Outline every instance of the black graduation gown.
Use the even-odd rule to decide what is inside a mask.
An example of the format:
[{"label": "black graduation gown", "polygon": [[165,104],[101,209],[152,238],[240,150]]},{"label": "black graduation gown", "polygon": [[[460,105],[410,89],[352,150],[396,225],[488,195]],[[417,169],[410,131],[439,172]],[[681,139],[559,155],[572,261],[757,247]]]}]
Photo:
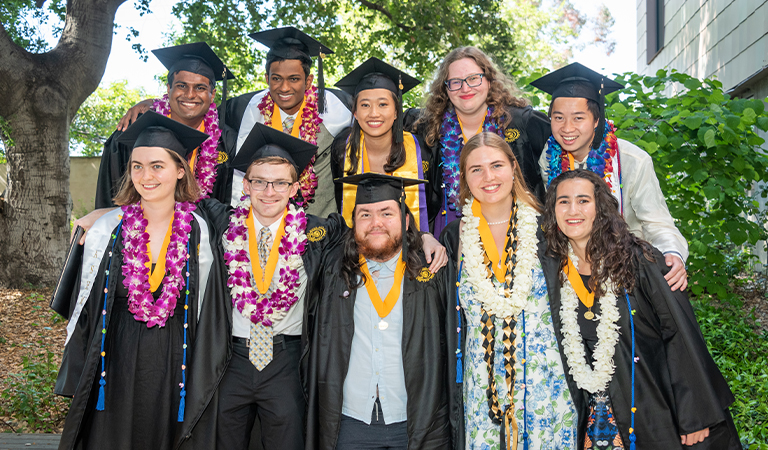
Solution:
[{"label": "black graduation gown", "polygon": [[[199,255],[194,251],[190,256],[190,272],[189,317],[187,364],[187,389],[184,422],[175,427],[174,436],[168,436],[172,441],[172,448],[192,448],[207,449],[215,445],[215,422],[200,419],[207,405],[211,400],[225,369],[226,357],[213,350],[219,347],[224,339],[230,340],[221,331],[226,329],[222,325],[225,318],[225,306],[221,301],[221,293],[225,286],[223,259],[211,241],[213,262],[208,276],[206,291],[203,295],[202,309],[198,310]],[[56,394],[73,398],[59,445],[59,449],[73,449],[92,414],[101,414],[95,410],[97,390],[93,388],[98,381],[100,372],[101,321],[108,256],[112,243],[110,239],[88,299],[79,317],[74,332],[65,348],[55,390]],[[115,295],[123,258],[123,240],[120,232],[115,243],[110,271],[106,311],[107,333],[117,323],[113,321],[113,312],[118,309],[115,304]],[[130,416],[131,404],[135,399],[126,391],[124,401],[111,401],[105,407],[112,410],[118,409],[125,412],[124,417]],[[192,223],[192,231],[190,235],[190,248],[198,248],[200,241],[200,227],[195,219]],[[107,389],[114,390],[107,398],[120,398],[120,387],[110,383],[110,360],[107,354]],[[188,440],[193,429],[200,432],[202,440],[190,446]],[[130,448],[131,443],[111,441],[109,448]],[[71,308],[75,307],[77,294],[75,290]],[[166,421],[166,417],[157,419],[160,424]],[[150,369],[135,367],[135,371]],[[168,448],[159,443],[156,448]],[[178,411],[172,408],[173,418]]]},{"label": "black graduation gown", "polygon": [[[257,95],[264,90],[255,92],[247,93],[227,100],[226,105],[227,110],[225,118],[226,124],[236,131],[239,131],[245,111],[254,95]],[[325,87],[326,95],[334,95],[346,106],[348,110],[352,111],[352,97],[347,93],[343,91]]]},{"label": "black graduation gown", "polygon": [[[308,239],[308,244],[302,256],[308,284],[305,292],[304,313],[304,320],[302,326],[302,354],[306,355],[309,351],[308,336],[311,336],[313,330],[311,321],[306,320],[313,315],[309,312],[315,309],[319,295],[318,279],[322,269],[322,258],[325,250],[334,246],[346,232],[348,228],[342,216],[334,213],[327,218],[321,218],[308,214],[306,232]],[[223,256],[224,252],[221,236],[223,236],[229,225],[229,216],[233,208],[228,204],[224,204],[214,199],[207,199],[199,202],[198,207],[210,217],[220,252]],[[230,293],[227,287],[224,294],[227,311],[227,329],[230,336],[232,329],[232,302]],[[231,338],[227,343],[228,352],[231,356]],[[302,380],[306,380],[306,371],[302,370]]]},{"label": "black graduation gown", "polygon": [[[127,168],[132,150],[128,145],[117,142],[122,132],[115,130],[104,145],[99,171],[95,199],[95,209],[116,207],[113,200],[120,187],[120,182]],[[237,132],[230,127],[222,125],[221,129],[222,133],[218,145],[219,158],[216,168],[217,173],[212,192],[210,196],[228,204],[231,195],[232,181],[232,171],[229,167],[230,162],[234,159],[237,139]]]},{"label": "black graduation gown", "polygon": [[[427,166],[424,176],[428,182],[425,191],[426,197],[429,228],[430,233],[434,230],[434,225],[435,219],[440,212],[441,204],[441,199],[431,185],[441,182],[441,173],[435,169],[440,163],[439,157],[435,161],[435,155],[431,148],[427,145],[421,136],[417,134],[413,134],[421,150],[422,164]],[[350,127],[341,132],[334,140],[332,146],[331,168],[332,174],[334,179],[346,176],[344,169],[347,139],[352,128]],[[342,213],[343,185],[335,182],[335,198],[338,212]]]},{"label": "black graduation gown", "polygon": [[[634,314],[636,355],[639,359],[635,367],[635,429],[637,449],[693,449],[731,450],[742,448],[728,408],[734,398],[727,384],[709,353],[686,293],[671,290],[663,277],[669,270],[660,251],[653,249],[654,262],[649,262],[638,247],[634,256],[637,266],[635,291],[629,297]],[[632,335],[630,331],[629,308],[622,291],[617,297],[620,333],[614,357],[615,372],[608,388],[618,429],[627,449],[629,444],[631,393]],[[579,389],[571,375],[566,371],[569,388],[576,408],[579,413],[578,430],[579,448],[583,448],[589,409],[589,392]],[[559,289],[550,289],[549,294],[552,316],[564,366],[568,368],[563,346],[562,324],[560,318],[561,297]],[[554,258],[544,255],[540,245],[542,264],[548,286],[559,286],[559,264]],[[710,436],[701,443],[691,446],[680,445],[680,435],[695,432],[710,427]]]},{"label": "black graduation gown", "polygon": [[[446,316],[450,313],[445,306],[447,279],[453,278],[451,265],[445,267],[432,277],[424,276],[414,279],[404,276],[402,297],[404,323],[403,328],[402,350],[407,398],[407,421],[408,449],[447,449],[453,447],[448,405],[449,389],[453,388],[448,379],[448,354],[450,349],[446,345]],[[340,275],[343,245],[337,245],[325,255],[325,265],[317,285],[318,300],[307,321],[315,324],[311,334],[309,351],[302,359],[302,367],[307,375],[306,384],[308,403],[306,450],[333,450],[336,446],[342,413],[344,381],[347,375],[354,329],[354,308],[356,289],[349,290]],[[427,267],[422,253],[422,263]]]},{"label": "black graduation gown", "polygon": [[[542,180],[538,162],[542,152],[551,133],[550,121],[546,115],[528,106],[521,108],[509,106],[507,110],[512,119],[505,129],[504,138],[511,147],[520,166],[526,183],[530,191],[543,203],[545,195],[545,185]],[[435,161],[434,166],[437,172],[439,182],[431,183],[431,188],[435,190],[434,194],[442,202],[443,197],[442,186],[442,149],[438,139],[430,149]],[[417,109],[408,109],[405,114],[404,126],[406,130],[425,137],[426,125],[422,124],[415,126],[421,110]]]}]

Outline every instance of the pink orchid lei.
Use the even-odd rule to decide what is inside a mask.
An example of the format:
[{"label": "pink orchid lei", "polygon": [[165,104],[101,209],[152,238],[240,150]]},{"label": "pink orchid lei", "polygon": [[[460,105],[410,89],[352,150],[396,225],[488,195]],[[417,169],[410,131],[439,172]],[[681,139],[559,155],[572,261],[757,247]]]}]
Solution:
[{"label": "pink orchid lei", "polygon": [[[219,126],[219,118],[216,104],[212,102],[203,120],[204,128],[204,132],[209,135],[209,138],[201,144],[198,154],[197,161],[195,167],[195,176],[201,191],[201,195],[198,201],[210,197],[217,174],[216,169],[216,165],[218,157],[218,144],[221,134],[221,130]],[[154,101],[152,108],[158,113],[166,116],[170,114],[170,107],[168,95],[164,94],[162,98]]]},{"label": "pink orchid lei", "polygon": [[192,213],[195,209],[195,205],[188,202],[175,202],[171,239],[166,252],[166,274],[162,283],[162,293],[156,302],[150,290],[147,248],[149,237],[146,228],[148,222],[144,217],[140,202],[122,206],[123,214],[122,238],[124,243],[122,272],[124,277],[123,284],[129,291],[128,303],[130,312],[134,314],[135,320],[145,322],[148,328],[158,325],[163,328],[169,316],[173,316],[177,301],[184,283],[183,268],[188,258],[187,245],[191,231]]},{"label": "pink orchid lei", "polygon": [[[311,86],[305,92],[305,102],[299,132],[299,138],[313,145],[317,145],[317,135],[319,131],[322,120],[318,112],[317,101],[317,86]],[[315,155],[313,156],[306,168],[299,177],[300,188],[304,202],[297,202],[300,206],[304,206],[313,199],[318,185],[318,180],[314,170]],[[268,126],[272,126],[272,117],[274,109],[274,102],[269,92],[262,99],[258,106],[258,108],[264,119],[264,125]]]},{"label": "pink orchid lei", "polygon": [[252,323],[268,326],[283,318],[292,305],[298,301],[297,292],[299,285],[299,270],[303,264],[301,256],[306,247],[307,240],[306,233],[307,219],[303,208],[290,204],[284,220],[285,232],[279,246],[280,266],[280,277],[276,287],[271,287],[267,294],[262,296],[260,292],[252,286],[252,271],[248,243],[248,230],[245,223],[251,206],[250,198],[246,196],[236,206],[230,218],[230,225],[223,239],[226,252],[224,256],[229,274],[228,281],[233,304],[244,317],[248,317]]}]

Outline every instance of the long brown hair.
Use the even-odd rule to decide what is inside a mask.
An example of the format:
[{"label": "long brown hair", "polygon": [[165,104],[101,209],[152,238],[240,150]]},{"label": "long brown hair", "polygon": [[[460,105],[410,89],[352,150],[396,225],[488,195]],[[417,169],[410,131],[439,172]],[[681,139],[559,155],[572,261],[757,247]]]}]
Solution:
[{"label": "long brown hair", "polygon": [[488,132],[481,132],[469,139],[462,150],[460,157],[460,205],[465,205],[466,201],[472,196],[466,179],[467,163],[467,159],[472,152],[483,147],[489,147],[502,151],[507,157],[509,161],[514,167],[513,193],[516,199],[520,200],[540,213],[541,211],[541,206],[535,196],[531,193],[526,184],[520,167],[513,152],[504,139],[494,133]]},{"label": "long brown hair", "polygon": [[[361,156],[361,128],[357,120],[354,118],[347,146],[340,162],[340,167],[344,168],[345,164],[345,156],[349,152],[350,167],[346,173],[347,177],[357,173],[359,161]],[[393,123],[392,129],[392,141],[389,155],[386,163],[383,168],[386,173],[391,173],[404,165],[406,160],[406,155],[404,143],[397,143],[394,131],[396,128]],[[394,93],[390,92],[396,111],[400,111],[402,107],[397,97]],[[355,114],[360,93],[358,93],[354,98],[352,114]],[[398,120],[397,115],[395,120]]]},{"label": "long brown hair", "polygon": [[[356,289],[362,287],[366,281],[363,273],[360,267],[358,247],[355,238],[355,233],[354,222],[355,212],[353,209],[352,218],[352,228],[347,229],[346,233],[342,239],[343,250],[341,275],[349,289]],[[423,246],[421,236],[414,222],[414,217],[407,206],[405,209],[410,224],[402,237],[408,240],[408,249],[406,261],[406,271],[411,279],[415,279],[423,266],[419,254],[422,250]]]},{"label": "long brown hair", "polygon": [[[184,168],[184,174],[182,178],[177,181],[174,194],[175,201],[180,202],[196,202],[199,198],[201,193],[199,187],[192,171],[187,161],[177,153],[168,149],[164,149],[171,157],[177,168]],[[131,176],[131,161],[129,158],[129,163],[127,168],[121,179],[119,190],[113,200],[116,205],[121,206],[138,202],[141,198],[134,185]]]},{"label": "long brown hair", "polygon": [[543,221],[544,232],[548,245],[547,254],[560,260],[560,282],[562,287],[566,277],[563,270],[567,264],[569,239],[558,227],[555,210],[558,186],[565,181],[573,179],[585,179],[593,184],[596,215],[593,224],[591,234],[586,247],[586,259],[592,266],[592,276],[589,283],[590,288],[598,298],[605,294],[602,287],[610,279],[614,284],[614,288],[623,287],[628,292],[632,292],[635,286],[635,276],[637,265],[634,255],[636,247],[640,247],[645,258],[650,261],[654,261],[650,244],[632,234],[619,212],[619,204],[610,191],[606,182],[593,172],[581,169],[563,173],[553,180],[547,191]]},{"label": "long brown hair", "polygon": [[456,48],[448,54],[439,67],[436,77],[430,87],[429,97],[416,124],[426,123],[426,131],[424,135],[427,144],[431,146],[440,139],[440,132],[444,113],[452,106],[445,83],[448,78],[448,70],[450,65],[459,60],[467,58],[473,60],[480,68],[489,84],[489,89],[486,103],[494,108],[493,117],[502,127],[506,127],[512,119],[507,110],[508,106],[521,107],[527,106],[527,101],[514,95],[519,92],[512,81],[494,64],[490,57],[476,47],[472,46]]}]

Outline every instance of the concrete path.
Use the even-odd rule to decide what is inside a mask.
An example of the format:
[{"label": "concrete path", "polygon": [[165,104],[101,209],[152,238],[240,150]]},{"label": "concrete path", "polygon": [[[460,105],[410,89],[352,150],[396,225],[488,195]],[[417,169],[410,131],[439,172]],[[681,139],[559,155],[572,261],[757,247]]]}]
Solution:
[{"label": "concrete path", "polygon": [[0,450],[15,450],[38,449],[57,449],[60,441],[60,435],[54,434],[31,434],[9,433],[0,433]]}]

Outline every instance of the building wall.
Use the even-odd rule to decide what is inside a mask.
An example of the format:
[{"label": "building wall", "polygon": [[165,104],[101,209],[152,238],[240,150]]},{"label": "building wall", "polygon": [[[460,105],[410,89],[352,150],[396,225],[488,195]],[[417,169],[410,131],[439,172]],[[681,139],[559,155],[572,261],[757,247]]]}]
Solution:
[{"label": "building wall", "polygon": [[665,0],[664,19],[665,27],[663,48],[651,62],[647,65],[646,32],[646,0],[637,0],[637,73],[651,75],[661,68],[670,68],[700,78],[717,77],[723,84],[724,90],[729,91],[768,65],[768,0]]},{"label": "building wall", "polygon": [[[101,157],[70,157],[70,191],[73,204],[72,215],[75,217],[81,217],[94,209],[95,196],[98,173]],[[5,164],[0,164],[0,193],[4,192],[7,187],[7,169]]]}]

